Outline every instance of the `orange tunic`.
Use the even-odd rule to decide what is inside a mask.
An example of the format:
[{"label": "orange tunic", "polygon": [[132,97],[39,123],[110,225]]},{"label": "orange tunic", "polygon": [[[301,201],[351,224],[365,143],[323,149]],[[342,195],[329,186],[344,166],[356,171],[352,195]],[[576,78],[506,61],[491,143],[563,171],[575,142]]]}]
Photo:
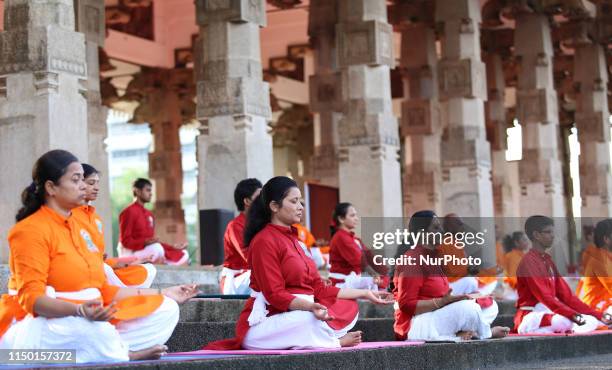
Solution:
[{"label": "orange tunic", "polygon": [[[4,295],[0,303],[0,323],[10,322],[0,329],[0,337],[7,330],[13,319],[20,320],[28,313],[36,316],[34,305],[38,298],[46,294],[47,285],[59,292],[75,292],[94,287],[100,291],[103,303],[107,305],[112,302],[119,288],[107,283],[99,250],[92,242],[86,242],[91,239],[88,230],[73,217],[65,218],[46,206],[42,206],[38,211],[18,223],[10,230],[8,238],[10,251],[9,267],[13,278],[11,283],[16,291],[16,295]],[[157,309],[163,301],[163,295],[130,297],[117,303],[118,311],[115,317],[127,320],[148,315]]]},{"label": "orange tunic", "polygon": [[[445,273],[450,283],[454,282],[468,275],[468,266],[459,264],[457,265],[450,263],[442,266]],[[464,249],[457,248],[453,243],[443,243],[438,250],[438,256],[441,257],[447,255],[455,256],[460,259],[466,257]]]},{"label": "orange tunic", "polygon": [[298,223],[291,225],[297,229],[297,233],[298,239],[304,243],[307,247],[310,251],[310,249],[316,242],[316,240],[312,233],[304,226]]},{"label": "orange tunic", "polygon": [[503,267],[505,276],[504,280],[512,289],[516,289],[517,283],[517,277],[516,273],[519,265],[522,259],[525,254],[522,250],[514,249],[507,253],[504,258],[504,263]]},{"label": "orange tunic", "polygon": [[[586,267],[589,261],[593,257],[598,257],[598,248],[592,243],[587,245],[582,254],[580,263],[579,272],[583,277],[587,276],[585,273]],[[584,279],[580,279],[577,285],[575,293],[579,298],[583,297],[583,289]]]},{"label": "orange tunic", "polygon": [[[105,247],[102,221],[100,217],[95,211],[95,207],[89,205],[85,205],[72,210],[72,214],[82,225],[86,227],[91,237],[92,242],[96,245],[101,255],[104,255]],[[128,286],[137,286],[142,284],[148,279],[148,271],[143,265],[132,265],[126,267],[114,269],[114,272],[123,283]],[[117,263],[117,259],[109,258],[105,261],[109,266],[114,267]]]},{"label": "orange tunic", "polygon": [[589,260],[586,265],[584,276],[581,280],[582,284],[582,296],[580,297],[583,302],[592,308],[600,311],[604,311],[612,305],[612,253],[605,249],[597,248],[597,250],[591,253]]}]

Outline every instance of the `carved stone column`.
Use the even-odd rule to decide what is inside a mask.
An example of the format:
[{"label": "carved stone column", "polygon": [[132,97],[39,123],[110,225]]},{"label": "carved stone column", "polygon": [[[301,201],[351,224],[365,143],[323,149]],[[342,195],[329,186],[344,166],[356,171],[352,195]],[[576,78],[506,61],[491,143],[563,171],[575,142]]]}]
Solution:
[{"label": "carved stone column", "polygon": [[612,216],[612,176],[610,158],[610,115],[607,96],[608,73],[606,67],[605,52],[600,44],[579,44],[575,51],[574,75],[578,90],[576,96],[576,123],[580,145],[579,167],[581,196],[582,200],[581,214],[582,218],[608,218]]},{"label": "carved stone column", "polygon": [[338,135],[337,128],[342,108],[342,97],[341,74],[337,71],[336,54],[336,39],[335,28],[337,21],[337,0],[312,0],[309,7],[309,21],[308,32],[313,49],[314,56],[315,74],[310,77],[309,85],[310,91],[310,109],[314,113],[314,131],[315,141],[314,156],[312,160],[313,176],[323,184],[338,187]]},{"label": "carved stone column", "polygon": [[[539,214],[556,218],[559,243],[566,243],[567,227],[564,221],[566,210],[563,187],[563,179],[559,147],[559,113],[553,75],[553,48],[549,23],[546,15],[526,12],[516,14],[515,45],[515,53],[519,59],[519,69],[517,91],[517,118],[522,127],[523,143],[523,157],[519,164],[521,192],[521,212],[524,217]],[[559,244],[559,248],[554,248],[553,252],[556,262],[560,269],[565,269],[568,260],[566,249]]]},{"label": "carved stone column", "polygon": [[105,33],[105,9],[103,0],[76,0],[75,5],[76,9],[76,26],[78,31],[85,34],[87,67],[88,76],[87,81],[87,94],[88,148],[89,163],[101,172],[100,185],[100,194],[95,206],[98,213],[102,218],[104,225],[105,247],[107,253],[111,256],[113,252],[112,239],[112,213],[110,187],[110,173],[108,165],[108,156],[104,141],[107,137],[107,108],[102,105],[100,83],[99,49],[104,47]]},{"label": "carved stone column", "polygon": [[265,0],[246,0],[226,1],[196,0],[197,22],[200,27],[200,35],[196,49],[197,89],[197,118],[201,123],[197,154],[199,166],[198,185],[198,204],[200,209],[234,209],[233,193],[235,185],[244,178],[255,177],[265,183],[273,174],[272,140],[267,127],[271,116],[268,84],[262,81],[262,68],[260,58],[259,28],[266,25]]},{"label": "carved stone column", "polygon": [[183,179],[181,147],[179,133],[180,125],[194,118],[195,108],[193,101],[195,89],[193,85],[193,72],[189,69],[175,69],[171,70],[146,68],[129,83],[125,99],[139,100],[140,104],[135,111],[132,122],[146,122],[150,125],[153,137],[153,150],[149,155],[149,176],[154,182],[155,203],[153,211],[156,221],[156,235],[165,242],[172,243],[186,242],[186,228],[184,214],[181,203],[181,199]]},{"label": "carved stone column", "polygon": [[392,29],[387,22],[386,0],[340,0],[339,5],[339,23],[336,30],[339,66],[342,74],[343,106],[343,114],[338,130],[340,144],[339,171],[340,199],[354,204],[362,216],[375,217],[400,217],[402,214],[400,170],[398,158],[399,141],[397,121],[392,112],[390,82],[390,67],[394,65],[393,56]]},{"label": "carved stone column", "polygon": [[403,74],[405,96],[406,100],[402,102],[401,133],[404,140],[404,157],[402,163],[404,167],[403,177],[404,215],[408,217],[418,210],[431,209],[438,213],[442,211],[441,187],[442,183],[440,161],[441,128],[438,95],[438,81],[436,43],[436,35],[432,24],[422,23],[418,23],[402,28],[402,52],[400,62]]},{"label": "carved stone column", "polygon": [[493,215],[494,216],[491,176],[491,166],[490,147],[486,137],[484,110],[484,102],[487,96],[485,66],[481,59],[480,31],[479,26],[481,19],[479,0],[441,0],[436,3],[436,20],[443,25],[442,48],[442,57],[438,65],[439,92],[444,119],[447,124],[442,140],[443,206],[445,213],[456,213],[464,217],[471,217],[472,226],[480,230],[487,230],[485,246],[492,246],[481,251],[485,266],[494,265],[495,259]]},{"label": "carved stone column", "polygon": [[46,151],[60,148],[69,150],[82,161],[88,161],[88,139],[86,90],[87,70],[84,34],[75,31],[75,17],[73,0],[5,0],[4,5],[4,30],[0,34],[0,169],[0,207],[3,211],[0,217],[0,240],[4,241],[0,250],[0,260],[6,263],[8,255],[6,241],[8,229],[15,224],[14,216],[20,205],[20,192],[31,183],[31,171],[35,160]]}]

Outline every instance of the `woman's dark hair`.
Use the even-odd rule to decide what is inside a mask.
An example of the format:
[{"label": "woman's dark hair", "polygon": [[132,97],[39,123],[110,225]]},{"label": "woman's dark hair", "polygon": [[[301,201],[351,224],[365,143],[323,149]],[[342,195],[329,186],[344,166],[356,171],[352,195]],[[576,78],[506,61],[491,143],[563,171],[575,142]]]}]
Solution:
[{"label": "woman's dark hair", "polygon": [[78,162],[78,158],[66,150],[51,150],[40,157],[35,163],[32,172],[32,178],[33,182],[27,187],[23,191],[21,195],[22,207],[16,214],[17,223],[35,212],[45,203],[45,183],[51,180],[54,184],[58,184],[59,180],[65,173],[68,166],[74,162]]},{"label": "woman's dark hair", "polygon": [[505,236],[503,240],[503,245],[505,253],[508,253],[518,247],[518,244],[525,234],[524,232],[520,231],[516,231],[511,234]]},{"label": "woman's dark hair", "polygon": [[234,194],[234,200],[238,210],[242,212],[245,208],[244,201],[245,198],[250,198],[257,190],[262,188],[262,183],[258,179],[254,178],[250,178],[242,180],[238,183],[235,189]]},{"label": "woman's dark hair", "polygon": [[597,223],[594,229],[594,242],[597,247],[601,248],[605,246],[604,241],[604,237],[612,237],[612,219],[606,219]]},{"label": "woman's dark hair", "polygon": [[263,186],[260,194],[256,197],[247,213],[247,219],[244,234],[244,245],[248,247],[250,243],[257,233],[263,229],[271,220],[271,212],[269,204],[273,201],[280,205],[291,189],[298,186],[294,180],[284,176],[278,176],[272,178]]},{"label": "woman's dark hair", "polygon": [[340,225],[340,218],[346,218],[348,211],[352,204],[348,202],[343,202],[337,204],[332,214],[332,223],[330,226],[330,233],[332,237],[338,229]]},{"label": "woman's dark hair", "polygon": [[92,175],[96,174],[100,174],[100,173],[96,168],[91,165],[84,163],[80,164],[82,165],[84,172],[84,179],[86,179]]},{"label": "woman's dark hair", "polygon": [[421,210],[423,211],[418,211],[413,214],[410,219],[408,228],[411,233],[415,233],[419,231],[427,231],[431,224],[433,220],[437,216],[434,211],[428,210]]}]

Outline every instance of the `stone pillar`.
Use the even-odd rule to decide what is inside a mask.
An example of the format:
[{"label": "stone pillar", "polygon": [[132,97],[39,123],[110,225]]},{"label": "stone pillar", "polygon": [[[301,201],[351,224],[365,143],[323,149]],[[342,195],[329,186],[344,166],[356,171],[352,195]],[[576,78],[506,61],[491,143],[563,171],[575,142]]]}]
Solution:
[{"label": "stone pillar", "polygon": [[513,207],[512,190],[508,162],[506,161],[507,139],[507,118],[505,104],[505,81],[501,54],[493,53],[487,53],[484,58],[486,67],[488,96],[488,100],[485,104],[485,115],[489,141],[491,146],[494,213],[498,221],[498,225],[504,233],[515,231],[505,227],[510,218],[519,216],[513,213]]},{"label": "stone pillar", "polygon": [[574,76],[578,87],[576,113],[576,123],[580,145],[579,167],[582,200],[581,217],[606,218],[612,217],[612,178],[610,158],[610,126],[609,119],[610,115],[607,96],[608,75],[604,50],[600,44],[583,44],[577,46],[575,51]]},{"label": "stone pillar", "polygon": [[103,0],[77,0],[75,4],[76,10],[76,26],[78,31],[85,34],[87,67],[87,94],[88,148],[89,163],[101,172],[100,181],[100,191],[98,199],[95,203],[96,210],[102,218],[104,225],[105,249],[109,256],[113,256],[112,235],[112,209],[110,189],[110,173],[108,165],[108,156],[104,141],[107,137],[107,108],[102,105],[100,84],[99,49],[104,47],[105,33],[105,9]]},{"label": "stone pillar", "polygon": [[5,0],[4,5],[4,31],[0,33],[0,119],[0,180],[0,207],[3,211],[0,217],[0,260],[5,263],[8,257],[7,232],[15,223],[14,216],[20,205],[20,195],[23,189],[30,184],[32,168],[35,160],[46,151],[59,148],[69,150],[82,161],[88,161],[87,101],[85,95],[87,87],[87,67],[84,34],[75,31],[75,17],[73,0]]},{"label": "stone pillar", "polygon": [[337,21],[337,0],[312,0],[309,6],[309,19],[308,32],[313,50],[314,58],[315,74],[310,77],[309,85],[310,93],[310,109],[314,114],[314,122],[315,152],[312,162],[313,176],[323,184],[336,187],[339,183],[338,178],[338,135],[337,128],[341,113],[342,105],[341,96],[342,92],[341,75],[337,70],[336,55],[335,28]]},{"label": "stone pillar", "polygon": [[404,215],[408,217],[418,210],[431,209],[438,213],[442,211],[441,187],[442,183],[441,175],[440,159],[441,128],[438,95],[438,79],[435,29],[430,25],[423,22],[403,27],[400,65],[402,70],[406,100],[402,102],[401,133],[404,139],[403,177]]},{"label": "stone pillar", "polygon": [[155,194],[153,211],[156,221],[156,235],[163,241],[171,244],[186,242],[186,226],[181,201],[183,179],[181,147],[179,132],[180,126],[193,118],[195,109],[193,102],[195,88],[193,84],[193,70],[179,68],[170,70],[153,68],[143,68],[142,72],[133,79],[128,86],[125,99],[139,100],[140,104],[134,113],[133,122],[146,122],[150,125],[153,137],[153,150],[149,155],[149,175],[154,183],[153,189]]},{"label": "stone pillar", "polygon": [[481,61],[480,31],[479,26],[481,19],[479,0],[441,0],[436,3],[436,21],[443,24],[442,49],[442,57],[438,65],[439,90],[443,119],[447,124],[442,141],[442,188],[444,213],[456,213],[471,220],[466,221],[478,230],[486,230],[486,248],[481,249],[484,266],[495,265],[495,249],[493,217],[494,213],[491,177],[491,167],[490,146],[486,138],[484,108],[484,101],[487,97],[485,64]]},{"label": "stone pillar", "polygon": [[[556,233],[559,243],[567,244],[566,207],[563,189],[563,181],[559,147],[559,117],[556,91],[554,87],[553,70],[553,48],[547,15],[523,12],[516,15],[515,44],[515,53],[519,61],[519,70],[517,86],[517,118],[522,127],[523,147],[523,155],[519,165],[521,192],[520,206],[523,217],[539,214],[555,218],[557,222]],[[566,247],[561,244],[552,250],[558,267],[564,270],[568,260]]]},{"label": "stone pillar", "polygon": [[273,174],[272,140],[267,127],[271,116],[268,84],[262,81],[262,68],[260,58],[259,28],[266,25],[265,0],[247,0],[225,1],[197,0],[197,22],[200,27],[200,37],[196,48],[197,90],[197,119],[202,123],[197,145],[197,156],[199,165],[198,184],[198,204],[200,209],[235,209],[233,194],[235,185],[244,178],[255,177],[265,183]]},{"label": "stone pillar", "polygon": [[353,202],[362,217],[402,217],[400,170],[398,156],[399,142],[397,121],[392,112],[390,82],[390,67],[394,65],[393,56],[392,28],[387,22],[386,0],[340,0],[338,11],[339,23],[336,30],[339,66],[342,74],[342,84],[343,114],[338,129],[340,145],[339,170],[340,200]]}]

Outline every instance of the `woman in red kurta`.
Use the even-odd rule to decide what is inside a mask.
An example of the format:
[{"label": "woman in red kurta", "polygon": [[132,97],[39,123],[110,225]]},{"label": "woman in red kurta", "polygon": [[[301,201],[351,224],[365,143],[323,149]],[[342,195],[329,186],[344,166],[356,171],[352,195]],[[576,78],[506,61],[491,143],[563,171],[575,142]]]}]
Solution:
[{"label": "woman in red kurta", "polygon": [[295,182],[287,177],[280,176],[271,179],[264,186],[248,213],[244,244],[248,246],[248,262],[252,272],[251,283],[252,293],[237,321],[236,338],[211,343],[204,348],[211,349],[285,349],[308,348],[331,348],[356,345],[361,341],[361,332],[348,332],[357,320],[357,306],[353,299],[363,298],[379,304],[391,304],[390,294],[354,289],[342,289],[324,284],[312,260],[306,256],[298,241],[296,231],[291,225],[300,221],[302,211],[301,194]]},{"label": "woman in red kurta", "polygon": [[[394,279],[396,305],[394,331],[398,340],[453,340],[477,338],[504,337],[509,332],[510,328],[498,327],[491,328],[483,316],[481,307],[467,295],[451,295],[448,280],[441,266],[429,262],[428,258],[436,258],[438,245],[418,245],[414,248],[405,253],[406,261],[414,261],[413,263],[396,267]],[[433,233],[438,233],[442,232],[439,220],[433,211],[419,211],[412,216],[409,227],[411,233],[422,231]]]},{"label": "woman in red kurta", "polygon": [[105,258],[104,227],[101,217],[96,212],[96,208],[90,203],[97,200],[99,190],[100,177],[99,173],[93,166],[83,163],[84,177],[86,187],[85,204],[72,210],[73,217],[78,218],[84,225],[88,226],[88,231],[91,238],[91,242],[97,247],[104,259],[104,268],[109,284],[124,287],[149,288],[153,281],[157,271],[154,265],[133,256],[131,261],[123,261],[117,258]]},{"label": "woman in red kurta", "polygon": [[22,192],[22,207],[16,215],[17,223],[9,233],[11,279],[8,294],[2,296],[0,304],[0,349],[76,349],[76,362],[103,362],[133,359],[157,358],[167,349],[163,344],[170,336],[178,320],[179,310],[177,305],[197,294],[195,286],[179,286],[163,289],[139,289],[110,286],[106,280],[99,250],[93,243],[86,227],[71,215],[71,210],[83,203],[85,192],[82,166],[71,153],[61,150],[53,150],[41,156],[35,164],[32,176],[34,182]]},{"label": "woman in red kurta", "polygon": [[[382,265],[377,265],[373,263],[373,259],[374,255],[354,233],[356,227],[359,219],[355,207],[348,203],[339,203],[336,207],[333,214],[332,238],[330,242],[330,262],[331,266],[329,276],[333,284],[339,287],[370,289],[375,290],[388,286],[388,269]],[[366,270],[371,276],[360,276]]]}]

